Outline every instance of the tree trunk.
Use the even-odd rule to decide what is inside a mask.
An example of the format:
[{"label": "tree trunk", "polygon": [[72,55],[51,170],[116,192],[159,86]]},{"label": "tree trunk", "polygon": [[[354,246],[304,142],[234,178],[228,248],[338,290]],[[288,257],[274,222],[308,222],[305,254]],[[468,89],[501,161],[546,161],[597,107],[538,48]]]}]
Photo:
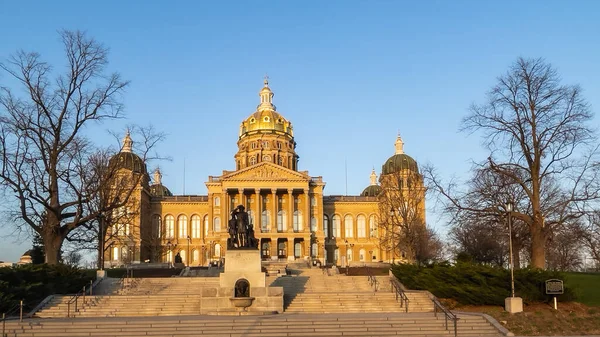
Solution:
[{"label": "tree trunk", "polygon": [[546,239],[545,232],[541,225],[534,224],[531,229],[531,266],[534,268],[545,269],[545,249]]},{"label": "tree trunk", "polygon": [[54,233],[44,233],[43,238],[45,253],[45,263],[52,265],[56,265],[60,263],[61,257],[61,248],[63,241],[62,237],[58,234]]}]

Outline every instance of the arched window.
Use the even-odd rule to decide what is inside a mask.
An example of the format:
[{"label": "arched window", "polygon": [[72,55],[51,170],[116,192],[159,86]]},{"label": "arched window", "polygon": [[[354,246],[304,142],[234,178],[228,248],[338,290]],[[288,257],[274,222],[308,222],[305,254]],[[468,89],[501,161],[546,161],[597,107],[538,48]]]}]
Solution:
[{"label": "arched window", "polygon": [[153,230],[157,238],[161,238],[162,236],[162,225],[161,216],[156,214],[157,215],[153,215],[152,224],[153,222]]},{"label": "arched window", "polygon": [[204,235],[205,237],[208,236],[209,226],[209,219],[208,215],[205,215],[204,218]]},{"label": "arched window", "polygon": [[201,236],[201,220],[199,216],[197,215],[193,215],[191,219],[192,233],[191,237],[194,238],[200,238]]},{"label": "arched window", "polygon": [[270,213],[268,210],[264,210],[262,213],[261,218],[261,228],[262,232],[268,232],[270,229]]},{"label": "arched window", "polygon": [[186,257],[187,259],[186,252],[185,250],[181,250],[180,252],[179,250],[179,254],[182,260],[182,263],[186,264],[185,263],[187,262]]},{"label": "arched window", "polygon": [[117,247],[113,247],[113,261],[118,261],[119,259],[119,248]]},{"label": "arched window", "polygon": [[323,218],[323,229],[325,237],[330,237],[329,228],[329,219],[327,215],[324,215]]},{"label": "arched window", "polygon": [[280,233],[281,232],[286,230],[286,215],[285,211],[281,210],[279,212],[278,210],[277,221],[277,229]]},{"label": "arched window", "polygon": [[370,237],[377,237],[378,235],[378,228],[376,217],[375,215],[371,215],[369,219],[369,227]]},{"label": "arched window", "polygon": [[293,214],[293,230],[296,231],[301,231],[302,229],[302,214],[300,211],[296,210]]},{"label": "arched window", "polygon": [[124,261],[128,259],[128,248],[127,246],[123,246],[121,249],[121,255],[123,261],[124,259]]},{"label": "arched window", "polygon": [[336,214],[336,215],[333,216],[332,223],[332,236],[335,237],[341,237],[341,220],[340,216]]},{"label": "arched window", "polygon": [[175,234],[174,225],[174,217],[171,215],[167,215],[165,218],[165,237],[168,239],[174,238],[174,232]]},{"label": "arched window", "polygon": [[362,262],[366,261],[366,253],[365,249],[360,249],[359,254],[359,260]]},{"label": "arched window", "polygon": [[214,206],[219,207],[220,205],[220,197],[216,196],[214,198]]},{"label": "arched window", "polygon": [[220,218],[219,217],[215,217],[213,220],[213,231],[216,232],[220,232],[221,230]]},{"label": "arched window", "polygon": [[347,255],[347,262],[353,261],[353,249],[349,247],[348,246]]},{"label": "arched window", "polygon": [[301,245],[301,244],[297,242],[297,243],[294,244],[294,257],[296,258],[300,258],[302,254]]},{"label": "arched window", "polygon": [[336,248],[334,251],[334,264],[338,265],[337,264],[339,260],[339,249]]},{"label": "arched window", "polygon": [[173,261],[173,252],[170,250],[168,251],[167,252],[166,258],[167,262],[172,263]]},{"label": "arched window", "polygon": [[364,215],[359,215],[357,218],[357,237],[361,238],[365,238],[366,236],[366,219]]},{"label": "arched window", "polygon": [[353,233],[354,226],[353,221],[353,217],[350,215],[346,215],[344,219],[345,236],[346,238],[350,238],[354,236]]},{"label": "arched window", "polygon": [[318,255],[318,244],[314,243],[311,246],[311,253],[312,257],[316,258]]},{"label": "arched window", "polygon": [[254,219],[254,213],[253,211],[249,209],[247,212],[248,214],[250,225],[251,223],[254,227],[255,222]]},{"label": "arched window", "polygon": [[317,219],[315,217],[311,217],[311,221],[310,228],[311,232],[315,232],[317,229]]},{"label": "arched window", "polygon": [[221,245],[217,243],[216,245],[215,243],[214,256],[215,257],[221,257]]},{"label": "arched window", "polygon": [[178,218],[178,224],[179,238],[187,238],[188,234],[188,220],[186,215],[180,215]]},{"label": "arched window", "polygon": [[250,165],[255,165],[256,163],[256,157],[253,155],[252,155],[249,160]]}]

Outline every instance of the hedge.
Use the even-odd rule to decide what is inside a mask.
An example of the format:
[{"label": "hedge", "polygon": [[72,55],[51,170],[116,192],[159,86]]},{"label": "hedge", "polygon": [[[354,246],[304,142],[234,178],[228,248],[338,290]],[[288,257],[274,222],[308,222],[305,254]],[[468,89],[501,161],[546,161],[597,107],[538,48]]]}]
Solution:
[{"label": "hedge", "polygon": [[[401,264],[392,266],[392,272],[408,289],[427,290],[439,298],[452,299],[463,305],[504,305],[505,298],[511,296],[510,271],[506,269],[467,263],[460,263],[453,265],[443,263],[424,266],[419,266],[408,264]],[[558,279],[565,280],[565,275],[559,272],[534,269],[520,269],[514,271],[515,279],[515,296],[523,298],[524,303],[541,302],[551,301],[551,296],[545,294],[545,281],[549,279]],[[565,294],[559,296],[561,301],[571,301],[576,298],[574,289],[565,282]]]},{"label": "hedge", "polygon": [[47,264],[33,265],[30,264],[13,267],[6,267],[0,268],[0,314],[13,309],[22,299],[24,302],[25,312],[29,311],[50,294],[69,294],[78,292],[86,285],[95,278],[95,270],[82,270],[77,268],[64,265],[45,265]]}]

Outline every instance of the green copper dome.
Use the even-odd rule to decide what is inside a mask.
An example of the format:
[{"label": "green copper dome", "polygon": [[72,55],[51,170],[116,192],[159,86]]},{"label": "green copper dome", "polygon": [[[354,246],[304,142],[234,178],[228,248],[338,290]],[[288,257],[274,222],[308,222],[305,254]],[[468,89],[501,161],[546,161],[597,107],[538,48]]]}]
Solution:
[{"label": "green copper dome", "polygon": [[419,173],[417,162],[411,157],[403,153],[399,154],[396,154],[391,157],[383,164],[382,169],[382,174],[384,175],[394,173],[405,170],[410,170],[416,173]]},{"label": "green copper dome", "polygon": [[366,187],[360,195],[361,196],[374,197],[378,196],[381,192],[382,188],[378,185],[369,185],[371,186]]}]

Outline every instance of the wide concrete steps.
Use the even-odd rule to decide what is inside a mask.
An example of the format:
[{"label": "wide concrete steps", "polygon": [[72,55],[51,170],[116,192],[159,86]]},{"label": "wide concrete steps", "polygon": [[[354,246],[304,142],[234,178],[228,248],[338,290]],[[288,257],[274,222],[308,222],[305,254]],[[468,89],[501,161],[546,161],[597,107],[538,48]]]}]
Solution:
[{"label": "wide concrete steps", "polygon": [[[449,336],[454,336],[453,327],[446,331],[444,318],[422,314],[358,314],[300,315],[286,314],[271,316],[250,316],[228,317],[200,316],[141,318],[67,319],[43,320],[32,319],[21,322],[7,322],[7,337],[35,337],[58,336],[70,337],[81,336],[198,336],[245,337],[284,336]],[[458,336],[501,336],[482,316],[460,316],[458,328]]]}]

